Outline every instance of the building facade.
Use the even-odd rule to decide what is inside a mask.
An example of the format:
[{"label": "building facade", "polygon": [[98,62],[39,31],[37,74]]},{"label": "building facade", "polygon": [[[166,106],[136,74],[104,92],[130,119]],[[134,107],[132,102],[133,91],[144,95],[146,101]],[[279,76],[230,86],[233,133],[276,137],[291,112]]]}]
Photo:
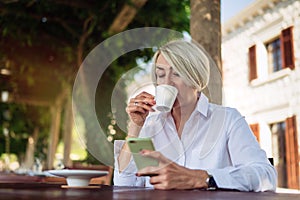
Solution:
[{"label": "building facade", "polygon": [[300,123],[300,0],[256,0],[235,16],[223,24],[222,31],[223,103],[224,105],[238,108],[241,113],[245,116],[262,148],[266,151],[268,157],[273,158],[273,163],[277,170],[278,174],[278,187],[300,189],[299,165]]}]

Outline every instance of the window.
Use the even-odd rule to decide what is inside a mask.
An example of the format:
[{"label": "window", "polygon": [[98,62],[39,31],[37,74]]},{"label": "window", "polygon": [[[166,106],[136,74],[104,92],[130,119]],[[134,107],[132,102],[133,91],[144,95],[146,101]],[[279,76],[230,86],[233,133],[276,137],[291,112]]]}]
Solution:
[{"label": "window", "polygon": [[266,46],[268,58],[269,73],[274,73],[272,72],[280,71],[281,70],[283,66],[282,65],[281,55],[280,40],[279,38],[276,39],[266,44]]},{"label": "window", "polygon": [[[268,77],[268,73],[269,74],[279,71],[286,68],[290,68],[292,71],[295,67],[294,60],[293,37],[293,27],[289,27],[281,31],[278,35],[279,36],[263,44],[266,45],[258,45],[260,46],[255,45],[251,46],[248,51],[249,75],[249,82],[260,77]],[[265,49],[262,49],[261,46],[265,46]],[[259,60],[259,64],[257,64],[257,59]],[[259,52],[259,54],[256,53]]]},{"label": "window", "polygon": [[284,121],[270,124],[270,129],[272,133],[272,148],[273,152],[274,164],[278,173],[278,186],[281,187],[295,189],[299,189],[299,160],[298,143],[296,125],[296,115],[288,118]]},{"label": "window", "polygon": [[286,125],[284,121],[282,122],[274,123],[270,125],[270,129],[272,133],[272,146],[273,156],[275,167],[278,173],[278,178],[277,183],[278,187],[287,188],[287,183],[286,154],[286,141],[285,139]]}]

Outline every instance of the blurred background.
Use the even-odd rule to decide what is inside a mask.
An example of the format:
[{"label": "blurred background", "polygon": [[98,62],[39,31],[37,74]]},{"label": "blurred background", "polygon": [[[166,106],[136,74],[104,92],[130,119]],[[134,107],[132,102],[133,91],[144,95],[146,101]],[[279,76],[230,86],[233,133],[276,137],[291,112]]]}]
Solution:
[{"label": "blurred background", "polygon": [[[0,0],[0,28],[1,32],[0,53],[0,90],[1,94],[0,113],[0,142],[0,169],[13,171],[18,169],[31,170],[37,161],[45,169],[58,168],[64,166],[74,166],[74,163],[93,164],[103,164],[86,151],[84,142],[80,140],[75,128],[72,113],[72,89],[77,72],[82,62],[89,52],[101,42],[117,33],[134,28],[149,26],[170,28],[181,32],[189,30],[190,1],[169,1],[165,2],[159,1],[134,0],[122,1],[107,0],[69,1],[61,0],[49,1],[29,0],[25,1],[11,0]],[[101,78],[96,96],[96,110],[99,123],[106,130],[107,140],[112,143],[115,139],[123,139],[126,135],[116,124],[114,117],[116,111],[112,112],[111,103],[112,91],[120,77],[129,70],[137,66],[137,60],[144,62],[149,61],[152,55],[152,50],[145,49],[132,52],[120,57],[110,65]],[[127,95],[125,89],[118,98],[126,105]],[[118,113],[123,113],[126,124],[126,117],[125,110]],[[77,129],[85,129],[83,120],[83,125]]]}]

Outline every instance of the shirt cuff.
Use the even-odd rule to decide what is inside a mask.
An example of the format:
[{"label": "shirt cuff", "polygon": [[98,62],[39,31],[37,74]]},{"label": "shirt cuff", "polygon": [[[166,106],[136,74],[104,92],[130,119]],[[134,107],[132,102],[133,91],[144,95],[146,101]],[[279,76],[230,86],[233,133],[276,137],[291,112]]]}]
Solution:
[{"label": "shirt cuff", "polygon": [[225,168],[223,169],[213,169],[207,170],[207,172],[208,174],[213,176],[218,188],[227,189],[236,189],[236,185],[232,182],[232,178],[229,172],[231,170],[227,168],[225,170]]},{"label": "shirt cuff", "polygon": [[135,176],[136,171],[137,173],[137,169],[133,160],[132,155],[130,161],[127,167],[120,173],[119,171],[119,167],[118,158],[120,154],[120,152],[122,148],[125,143],[125,140],[115,140],[114,143],[114,148],[115,170],[119,176],[124,176],[126,177],[134,175]]},{"label": "shirt cuff", "polygon": [[114,155],[115,163],[114,176],[113,181],[114,179],[114,185],[123,186],[144,186],[145,184],[145,182],[144,177],[136,177],[135,173],[137,172],[137,169],[133,160],[132,155],[130,161],[127,167],[121,172],[119,170],[118,158],[121,150],[124,144],[125,144],[125,140],[115,140],[114,145]]}]

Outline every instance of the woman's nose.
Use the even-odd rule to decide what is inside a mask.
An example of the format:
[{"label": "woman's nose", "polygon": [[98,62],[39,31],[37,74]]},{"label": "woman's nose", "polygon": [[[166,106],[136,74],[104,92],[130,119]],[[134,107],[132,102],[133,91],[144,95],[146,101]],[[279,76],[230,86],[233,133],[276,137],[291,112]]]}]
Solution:
[{"label": "woman's nose", "polygon": [[166,75],[164,79],[164,84],[171,85],[173,85],[173,81],[171,75]]}]

